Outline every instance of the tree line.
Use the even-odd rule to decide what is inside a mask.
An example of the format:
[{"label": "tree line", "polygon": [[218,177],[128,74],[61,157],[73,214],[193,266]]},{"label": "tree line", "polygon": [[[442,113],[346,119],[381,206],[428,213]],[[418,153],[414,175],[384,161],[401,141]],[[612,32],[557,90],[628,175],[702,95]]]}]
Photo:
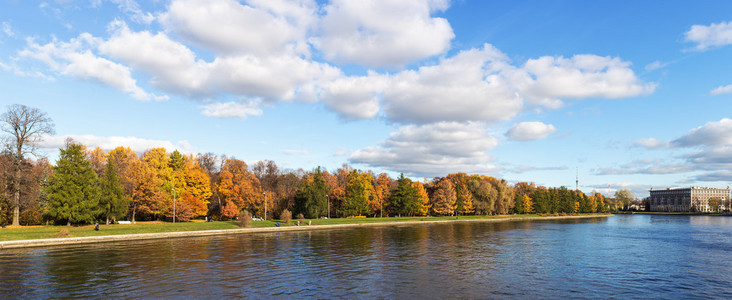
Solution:
[{"label": "tree line", "polygon": [[[20,220],[25,225],[49,222],[68,224],[111,222],[118,220],[172,220],[173,216],[181,221],[207,217],[218,220],[234,219],[243,209],[258,217],[276,218],[282,211],[287,210],[308,218],[369,216],[488,215],[515,213],[582,213],[603,212],[607,210],[606,199],[598,193],[588,196],[581,192],[564,187],[549,188],[525,182],[513,184],[490,176],[459,173],[417,181],[403,176],[393,179],[388,174],[357,170],[345,165],[331,172],[319,167],[314,170],[281,170],[274,161],[260,161],[251,166],[242,160],[212,154],[184,155],[177,151],[170,152],[163,148],[152,148],[139,155],[127,147],[118,147],[107,152],[100,148],[90,149],[69,139],[54,166],[44,159],[23,161]],[[0,195],[0,219],[7,221],[11,215],[10,189],[5,188]],[[1,178],[6,188],[12,179],[4,167]],[[6,153],[0,156],[0,166],[7,166],[10,159]]]},{"label": "tree line", "polygon": [[[589,196],[566,187],[549,188],[525,182],[510,184],[505,180],[483,175],[460,173],[416,181],[402,175],[395,179],[385,173],[357,170],[345,164],[340,168],[330,171],[319,167],[311,171],[300,170],[281,170],[274,161],[259,161],[251,166],[239,159],[211,153],[188,155],[162,148],[151,148],[139,154],[127,147],[122,146],[106,151],[98,147],[92,149],[68,139],[55,165],[51,165],[46,158],[32,160],[23,155],[33,153],[41,135],[53,133],[53,124],[43,112],[20,105],[14,105],[2,116],[3,128],[7,135],[5,151],[0,154],[0,222],[28,225],[45,223],[76,224],[122,220],[188,220],[207,217],[218,220],[231,220],[245,210],[256,216],[271,219],[286,210],[308,218],[369,216],[490,215],[514,213],[562,214],[604,212],[608,210],[609,201],[597,192]],[[23,114],[35,116],[40,121],[21,139],[13,128],[22,127],[23,119],[15,116]]]}]

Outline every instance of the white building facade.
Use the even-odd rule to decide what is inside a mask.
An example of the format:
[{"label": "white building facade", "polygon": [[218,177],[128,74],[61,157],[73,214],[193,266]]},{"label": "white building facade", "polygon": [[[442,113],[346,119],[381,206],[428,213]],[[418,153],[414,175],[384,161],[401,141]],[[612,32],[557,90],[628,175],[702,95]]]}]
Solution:
[{"label": "white building facade", "polygon": [[730,210],[730,187],[725,189],[704,187],[692,187],[686,188],[671,188],[659,190],[650,189],[650,197],[649,201],[650,211],[657,212],[722,212]]}]

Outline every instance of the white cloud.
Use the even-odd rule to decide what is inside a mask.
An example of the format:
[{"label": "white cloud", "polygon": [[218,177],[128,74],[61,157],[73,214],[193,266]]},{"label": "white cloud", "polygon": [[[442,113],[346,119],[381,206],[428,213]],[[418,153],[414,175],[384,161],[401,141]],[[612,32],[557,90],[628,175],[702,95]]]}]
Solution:
[{"label": "white cloud", "polygon": [[321,34],[311,39],[312,43],[323,52],[328,60],[344,63],[353,63],[370,67],[389,67],[400,66],[446,52],[454,35],[451,27],[446,19],[431,17],[431,13],[448,8],[448,1],[421,0],[413,1],[354,1],[334,0],[322,10],[326,11],[320,26]]},{"label": "white cloud", "polygon": [[440,123],[417,126],[411,125],[401,127],[379,146],[368,147],[355,151],[349,158],[350,162],[388,169],[397,172],[404,172],[412,176],[422,177],[443,176],[456,170],[473,173],[495,172],[498,168],[490,164],[491,160],[487,151],[498,145],[498,140],[488,135],[480,123],[441,122]]},{"label": "white cloud", "polygon": [[710,90],[710,95],[716,96],[717,95],[728,94],[732,93],[732,85],[725,85],[727,86],[722,86],[718,87],[711,91]]},{"label": "white cloud", "polygon": [[640,138],[642,139],[637,139],[634,143],[634,145],[648,149],[661,149],[670,147],[669,143],[667,142],[662,141],[655,138]]},{"label": "white cloud", "polygon": [[292,1],[265,1],[261,0],[249,1],[249,5],[242,4],[237,1],[229,0],[177,0],[170,3],[168,11],[160,15],[161,23],[169,30],[178,34],[187,40],[221,53],[267,55],[273,53],[281,53],[287,50],[293,53],[304,54],[309,54],[309,47],[306,42],[307,32],[314,24],[316,20],[317,5],[311,0]]},{"label": "white cloud", "polygon": [[724,118],[719,121],[713,122],[709,122],[702,126],[692,129],[685,135],[671,142],[673,145],[683,147],[708,146],[713,146],[732,145],[732,119]]},{"label": "white cloud", "polygon": [[420,67],[417,71],[407,70],[393,75],[383,95],[384,109],[390,119],[404,123],[430,123],[444,121],[495,121],[508,120],[517,114],[523,107],[521,99],[501,71],[512,68],[507,64],[505,55],[493,46],[486,44],[483,49],[472,49],[463,51],[450,58],[442,59],[438,65]]},{"label": "white cloud", "polygon": [[203,105],[203,115],[211,117],[226,118],[237,118],[244,119],[249,116],[258,116],[262,115],[262,111],[259,105],[258,101],[250,101],[246,102],[215,102]]},{"label": "white cloud", "polygon": [[685,34],[685,38],[687,42],[691,42],[698,44],[693,48],[696,50],[702,51],[712,47],[718,47],[732,44],[732,22],[721,22],[719,23],[713,23],[707,26],[703,25],[693,25]]},{"label": "white cloud", "polygon": [[152,75],[151,84],[167,91],[193,97],[212,97],[226,93],[249,98],[261,98],[266,101],[305,99],[312,99],[315,92],[313,85],[319,82],[326,82],[343,75],[337,68],[288,54],[262,56],[248,55],[217,56],[211,63],[196,58],[196,54],[184,45],[172,39],[164,33],[153,34],[147,31],[133,32],[122,22],[117,22],[110,27],[114,33],[110,39],[99,46],[100,50],[111,57],[125,61],[135,68],[143,70]]},{"label": "white cloud", "polygon": [[326,105],[330,109],[336,112],[342,117],[349,120],[362,119],[369,119],[375,117],[378,113],[380,109],[379,99],[380,95],[388,84],[388,78],[373,73],[368,76],[360,76],[343,77],[326,84],[320,98]]},{"label": "white cloud", "polygon": [[515,125],[507,131],[505,135],[512,140],[522,141],[526,141],[546,138],[549,135],[557,131],[553,125],[540,122],[522,122]]},{"label": "white cloud", "polygon": [[527,74],[526,83],[520,84],[519,91],[533,104],[554,108],[562,105],[561,99],[610,98],[623,98],[652,93],[655,89],[656,84],[645,84],[638,78],[630,67],[630,63],[617,58],[606,57],[584,54],[586,55],[575,55],[571,58],[545,56],[537,59],[529,59],[522,68]]},{"label": "white cloud", "polygon": [[68,42],[53,41],[44,45],[36,44],[32,38],[27,40],[27,48],[19,52],[20,56],[34,59],[44,63],[51,69],[61,74],[84,79],[91,79],[113,87],[130,94],[134,98],[140,100],[167,100],[168,96],[159,96],[148,93],[138,86],[128,67],[96,55],[92,51],[100,41],[86,32],[72,39]]},{"label": "white cloud", "polygon": [[282,153],[289,155],[308,155],[309,153],[308,151],[304,150],[299,150],[287,149],[285,150],[281,150]]},{"label": "white cloud", "polygon": [[129,15],[132,20],[138,23],[147,24],[151,24],[156,18],[149,12],[144,12],[136,1],[132,0],[111,0],[109,1],[118,5],[119,10]]},{"label": "white cloud", "polygon": [[55,136],[45,137],[41,147],[48,150],[56,150],[60,148],[64,148],[66,144],[66,140],[69,138],[90,148],[99,147],[107,151],[120,146],[129,147],[135,152],[140,153],[152,148],[158,147],[162,147],[170,151],[177,150],[184,153],[197,153],[196,149],[190,146],[190,144],[185,140],[174,143],[170,141],[147,139],[129,136],[125,137],[121,136],[112,136],[76,135],[66,135],[64,136]]},{"label": "white cloud", "polygon": [[[0,32],[9,37],[11,37],[15,36],[15,34],[12,29],[11,25],[7,22],[2,22],[0,25]],[[2,36],[1,34],[0,37]]]},{"label": "white cloud", "polygon": [[654,70],[663,68],[669,65],[671,63],[664,63],[659,61],[655,61],[645,66],[645,70],[648,71],[652,71]]}]

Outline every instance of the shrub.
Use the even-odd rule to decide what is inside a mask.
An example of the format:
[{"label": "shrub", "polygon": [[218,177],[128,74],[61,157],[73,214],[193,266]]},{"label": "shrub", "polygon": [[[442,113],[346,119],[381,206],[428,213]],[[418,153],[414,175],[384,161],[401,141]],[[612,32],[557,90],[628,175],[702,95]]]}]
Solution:
[{"label": "shrub", "polygon": [[305,219],[303,214],[301,213],[297,215],[298,220],[302,222],[304,222]]},{"label": "shrub", "polygon": [[251,223],[252,219],[250,213],[246,210],[242,210],[239,214],[238,218],[239,218],[238,222],[238,226],[241,227],[249,227],[249,226]]},{"label": "shrub", "polygon": [[292,218],[292,214],[289,210],[285,209],[281,212],[280,216],[280,220],[284,223],[286,224],[290,222]]}]

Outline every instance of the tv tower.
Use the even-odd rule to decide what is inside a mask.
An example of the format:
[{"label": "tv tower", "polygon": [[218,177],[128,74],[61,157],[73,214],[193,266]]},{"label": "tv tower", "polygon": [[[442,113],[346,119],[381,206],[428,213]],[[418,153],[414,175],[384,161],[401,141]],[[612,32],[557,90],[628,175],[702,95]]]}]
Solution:
[{"label": "tv tower", "polygon": [[577,192],[579,190],[578,187],[579,182],[578,175],[578,167],[576,167],[576,188]]}]

